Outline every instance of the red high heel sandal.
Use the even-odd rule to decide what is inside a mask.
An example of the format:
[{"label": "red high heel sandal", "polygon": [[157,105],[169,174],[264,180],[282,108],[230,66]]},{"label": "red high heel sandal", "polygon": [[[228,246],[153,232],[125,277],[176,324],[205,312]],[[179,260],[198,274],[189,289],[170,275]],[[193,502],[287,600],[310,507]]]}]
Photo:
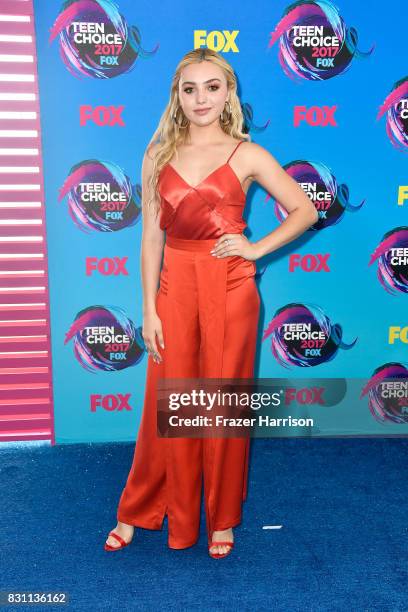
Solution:
[{"label": "red high heel sandal", "polygon": [[112,530],[108,535],[114,537],[120,544],[121,545],[117,547],[109,545],[105,541],[104,549],[107,551],[115,551],[120,550],[126,546],[130,544],[131,540],[127,542],[120,536]]},{"label": "red high heel sandal", "polygon": [[[213,541],[209,546],[209,555],[214,558],[221,558],[226,556],[230,554],[231,551],[234,546],[234,542],[228,541]],[[210,550],[213,546],[217,546],[220,545],[227,545],[231,548],[225,553],[214,553],[210,552]]]}]

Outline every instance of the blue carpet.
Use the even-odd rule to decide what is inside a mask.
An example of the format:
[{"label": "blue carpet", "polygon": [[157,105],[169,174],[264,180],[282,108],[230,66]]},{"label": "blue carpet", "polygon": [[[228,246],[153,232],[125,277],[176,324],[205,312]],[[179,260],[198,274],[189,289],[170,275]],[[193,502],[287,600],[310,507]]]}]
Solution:
[{"label": "blue carpet", "polygon": [[[207,555],[204,511],[202,506],[200,542],[193,547],[179,551],[167,548],[167,521],[161,531],[136,529],[133,543],[121,552],[109,553],[102,549],[107,532],[116,525],[116,506],[130,468],[134,444],[82,444],[51,447],[40,444],[2,445],[1,478],[2,520],[1,525],[2,561],[0,590],[66,591],[71,599],[68,606],[13,606],[6,609],[130,610],[248,610],[397,612],[408,611],[407,468],[408,439],[252,439],[248,497],[244,505],[243,523],[234,530],[236,545],[230,556],[217,561]],[[266,525],[282,525],[281,529],[262,529]]]}]

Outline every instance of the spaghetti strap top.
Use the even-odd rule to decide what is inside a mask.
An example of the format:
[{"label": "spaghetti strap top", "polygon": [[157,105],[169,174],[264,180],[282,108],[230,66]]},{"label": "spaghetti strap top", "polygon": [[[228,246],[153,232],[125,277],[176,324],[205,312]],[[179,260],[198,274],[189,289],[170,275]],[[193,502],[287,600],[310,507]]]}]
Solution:
[{"label": "spaghetti strap top", "polygon": [[214,170],[195,186],[190,185],[175,169],[171,164],[167,163],[160,172],[158,183],[158,188],[160,195],[160,227],[169,236],[186,239],[216,239],[226,233],[242,233],[247,226],[242,217],[246,201],[246,197],[239,179],[229,163],[238,148],[244,141],[240,141],[235,147],[225,163]]}]

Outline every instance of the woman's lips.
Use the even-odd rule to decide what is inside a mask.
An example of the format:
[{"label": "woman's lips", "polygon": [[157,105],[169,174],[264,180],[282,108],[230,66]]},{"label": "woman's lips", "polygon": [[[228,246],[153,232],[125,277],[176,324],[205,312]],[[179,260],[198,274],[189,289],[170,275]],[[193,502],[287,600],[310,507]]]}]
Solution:
[{"label": "woman's lips", "polygon": [[208,109],[198,109],[194,111],[196,114],[203,115],[209,112],[210,108],[206,108]]}]

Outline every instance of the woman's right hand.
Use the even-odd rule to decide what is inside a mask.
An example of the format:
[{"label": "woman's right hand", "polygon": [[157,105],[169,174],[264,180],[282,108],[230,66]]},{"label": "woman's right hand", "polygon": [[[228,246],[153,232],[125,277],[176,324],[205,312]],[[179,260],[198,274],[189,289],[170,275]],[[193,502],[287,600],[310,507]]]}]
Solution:
[{"label": "woman's right hand", "polygon": [[162,358],[158,350],[156,341],[158,341],[162,349],[164,349],[164,341],[161,321],[155,310],[144,315],[143,319],[142,336],[147,350],[157,364],[162,362]]}]

